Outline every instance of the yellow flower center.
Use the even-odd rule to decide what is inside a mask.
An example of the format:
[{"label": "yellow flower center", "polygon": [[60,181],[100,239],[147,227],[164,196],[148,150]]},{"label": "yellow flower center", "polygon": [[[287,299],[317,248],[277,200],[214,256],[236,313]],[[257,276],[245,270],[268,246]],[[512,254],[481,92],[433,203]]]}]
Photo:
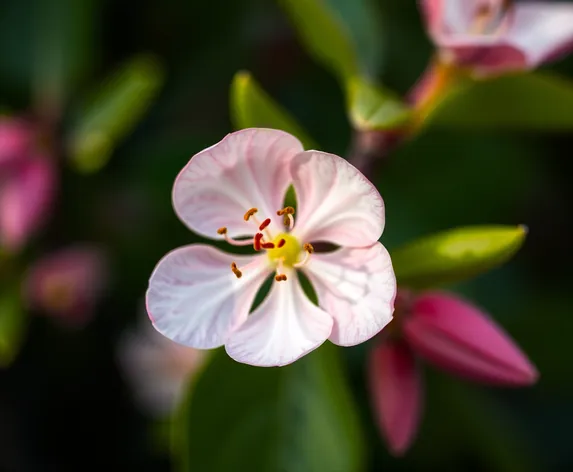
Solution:
[{"label": "yellow flower center", "polygon": [[288,233],[281,233],[273,239],[274,248],[266,250],[269,258],[270,262],[277,263],[282,260],[284,266],[292,267],[295,263],[299,262],[302,246],[299,241],[295,237]]}]

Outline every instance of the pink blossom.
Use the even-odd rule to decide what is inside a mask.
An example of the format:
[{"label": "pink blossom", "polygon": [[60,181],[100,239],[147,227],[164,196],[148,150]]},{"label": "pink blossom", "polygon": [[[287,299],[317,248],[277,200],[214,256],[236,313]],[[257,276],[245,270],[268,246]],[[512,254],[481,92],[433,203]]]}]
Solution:
[{"label": "pink blossom", "polygon": [[86,245],[69,247],[47,255],[35,262],[28,272],[25,284],[25,295],[31,308],[48,314],[67,326],[80,327],[90,320],[97,301],[105,288],[108,274],[106,259],[102,251],[98,248]]},{"label": "pink blossom", "polygon": [[[252,246],[256,252],[251,255],[229,254],[204,244],[195,244],[176,249],[165,256],[153,271],[147,293],[147,310],[155,328],[167,337],[181,344],[200,349],[210,349],[224,345],[228,354],[237,361],[258,366],[279,366],[291,363],[321,345],[327,339],[341,346],[357,345],[374,336],[391,320],[396,286],[389,254],[378,241],[384,228],[384,205],[378,191],[357,169],[338,156],[317,151],[304,151],[299,141],[285,132],[267,129],[247,129],[228,135],[220,142],[194,156],[177,178],[173,190],[173,205],[179,217],[190,229],[203,236],[225,241],[234,246]],[[297,270],[303,271],[313,285],[319,300],[318,307],[306,297],[297,276]],[[264,281],[274,274],[274,280],[269,293],[260,306],[250,313],[256,295]],[[297,214],[292,207],[283,208],[286,191],[292,183],[297,195]],[[315,253],[312,244],[317,242],[329,242],[341,247],[333,252]]]},{"label": "pink blossom", "polygon": [[419,0],[429,34],[438,48],[442,60],[469,69],[479,76],[495,75],[512,71],[532,69],[573,49],[573,3],[515,2],[504,0]]},{"label": "pink blossom", "polygon": [[476,307],[455,295],[439,292],[428,292],[415,296],[402,290],[396,304],[397,316],[391,327],[394,335],[388,339],[381,339],[370,353],[369,373],[372,399],[380,428],[392,452],[397,455],[402,454],[410,445],[416,433],[421,414],[422,385],[414,360],[416,355],[437,367],[460,377],[489,385],[514,386],[526,386],[535,383],[538,377],[537,371],[524,354],[498,324]]},{"label": "pink blossom", "polygon": [[34,133],[31,125],[23,120],[5,117],[0,117],[0,169],[4,169],[25,158],[29,155],[33,143]]},{"label": "pink blossom", "polygon": [[122,337],[119,348],[119,361],[126,378],[133,388],[135,399],[140,408],[157,417],[165,417],[172,413],[184,396],[186,386],[191,378],[203,364],[205,359],[204,352],[175,343],[158,333],[149,323],[146,316],[145,323],[139,323],[134,330],[129,331]]},{"label": "pink blossom", "polygon": [[18,251],[27,241],[45,222],[55,196],[57,176],[53,162],[47,157],[41,156],[27,158],[18,163],[10,172],[3,176],[4,180],[0,184],[0,244],[10,251]]}]

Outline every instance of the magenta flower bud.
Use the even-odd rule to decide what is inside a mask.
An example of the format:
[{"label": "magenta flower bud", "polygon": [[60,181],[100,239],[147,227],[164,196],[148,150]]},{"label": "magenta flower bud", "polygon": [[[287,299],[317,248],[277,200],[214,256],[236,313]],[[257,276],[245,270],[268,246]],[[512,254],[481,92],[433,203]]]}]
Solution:
[{"label": "magenta flower bud", "polygon": [[26,297],[31,308],[45,313],[55,318],[69,326],[81,327],[91,318],[96,302],[102,293],[107,281],[107,266],[104,254],[98,248],[85,246],[67,248],[48,255],[36,262],[29,271],[26,281]]},{"label": "magenta flower bud", "polygon": [[408,346],[401,341],[390,340],[376,346],[370,353],[368,371],[371,399],[378,424],[391,452],[395,455],[402,455],[410,446],[418,429],[422,408],[422,381],[413,354]]},{"label": "magenta flower bud", "polygon": [[0,188],[0,244],[10,251],[18,251],[43,224],[46,220],[55,195],[57,175],[53,163],[49,158],[41,156],[20,162]]},{"label": "magenta flower bud", "polygon": [[533,365],[502,328],[476,307],[457,297],[444,293],[430,292],[422,295],[416,300],[411,313],[403,322],[403,331],[406,340],[419,355],[437,367],[471,380],[492,384],[520,386],[533,384],[538,379],[538,373]]},{"label": "magenta flower bud", "polygon": [[33,141],[34,135],[32,128],[28,123],[22,120],[4,117],[0,117],[0,169],[4,169],[13,165],[19,161],[25,158],[29,155]]},{"label": "magenta flower bud", "polygon": [[484,76],[496,75],[513,71],[531,69],[571,51],[573,46],[573,4],[553,2],[512,2],[505,0],[421,0],[420,4],[429,34],[438,48],[441,59],[469,69],[477,75]]}]

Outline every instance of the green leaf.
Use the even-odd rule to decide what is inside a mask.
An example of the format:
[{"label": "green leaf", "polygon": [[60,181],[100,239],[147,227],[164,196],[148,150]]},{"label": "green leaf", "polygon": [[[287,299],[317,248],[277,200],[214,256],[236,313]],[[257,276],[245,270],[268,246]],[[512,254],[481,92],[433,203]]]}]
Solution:
[{"label": "green leaf", "polygon": [[70,156],[75,167],[81,172],[93,172],[99,170],[106,164],[114,149],[132,130],[144,114],[157,94],[163,81],[163,70],[155,60],[146,56],[140,56],[129,61],[114,74],[102,85],[86,108],[80,111],[73,126],[70,141]]},{"label": "green leaf", "polygon": [[348,108],[351,121],[355,129],[366,131],[367,130],[386,130],[399,128],[408,122],[411,116],[411,112],[408,107],[389,91],[368,81],[363,80],[358,77],[352,77],[347,84]]},{"label": "green leaf", "polygon": [[351,76],[358,75],[360,71],[354,45],[348,29],[336,11],[328,6],[327,2],[323,0],[277,0],[290,18],[293,25],[297,31],[301,41],[311,55],[319,62],[338,76],[343,83]]},{"label": "green leaf", "polygon": [[270,97],[260,86],[248,72],[238,72],[232,81],[230,96],[231,114],[235,128],[239,129],[255,127],[262,127],[278,129],[288,132],[299,138],[306,149],[319,149],[313,141],[290,114]]},{"label": "green leaf", "polygon": [[454,87],[427,117],[426,125],[463,128],[534,130],[573,130],[573,82],[553,75],[540,73],[511,75],[478,82],[466,80]]},{"label": "green leaf", "polygon": [[10,365],[19,351],[25,327],[27,323],[24,312],[22,308],[18,290],[16,288],[11,292],[6,292],[0,295],[0,367],[5,367]]},{"label": "green leaf", "polygon": [[363,440],[353,403],[342,375],[337,348],[331,345],[325,345],[291,365],[278,368],[260,368],[237,363],[228,357],[224,351],[217,352],[195,384],[191,386],[190,394],[178,420],[179,430],[174,430],[176,443],[174,450],[183,453],[181,460],[182,471],[207,472],[247,471],[252,472],[313,472],[317,471],[342,472],[355,472],[361,470],[363,455]]},{"label": "green leaf", "polygon": [[461,281],[489,270],[503,263],[513,256],[522,245],[528,230],[522,226],[470,226],[446,231],[422,238],[399,248],[392,252],[392,260],[396,276],[399,284],[415,288],[424,288]]},{"label": "green leaf", "polygon": [[86,76],[94,62],[95,25],[100,21],[100,3],[93,0],[84,0],[80,2],[73,0],[38,0],[34,12],[35,53],[33,62],[34,72],[34,84],[37,104],[41,112],[47,114],[47,118],[57,119],[66,97],[78,82]]}]

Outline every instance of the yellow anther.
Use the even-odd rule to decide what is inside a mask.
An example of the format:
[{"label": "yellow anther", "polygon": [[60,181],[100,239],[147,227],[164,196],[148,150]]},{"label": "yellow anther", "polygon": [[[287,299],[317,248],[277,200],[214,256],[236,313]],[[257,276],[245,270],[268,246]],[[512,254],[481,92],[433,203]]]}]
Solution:
[{"label": "yellow anther", "polygon": [[218,229],[217,232],[219,235],[223,235],[227,233],[227,229],[226,227],[222,227]]},{"label": "yellow anther", "polygon": [[250,217],[254,215],[254,214],[258,212],[258,209],[256,208],[250,208],[244,215],[244,219],[245,221],[249,221]]},{"label": "yellow anther", "polygon": [[235,262],[232,262],[231,265],[231,269],[234,274],[237,278],[241,278],[242,274],[242,273],[238,268]]},{"label": "yellow anther", "polygon": [[277,211],[277,215],[279,216],[286,215],[292,215],[295,213],[295,209],[293,207],[289,206]]}]

